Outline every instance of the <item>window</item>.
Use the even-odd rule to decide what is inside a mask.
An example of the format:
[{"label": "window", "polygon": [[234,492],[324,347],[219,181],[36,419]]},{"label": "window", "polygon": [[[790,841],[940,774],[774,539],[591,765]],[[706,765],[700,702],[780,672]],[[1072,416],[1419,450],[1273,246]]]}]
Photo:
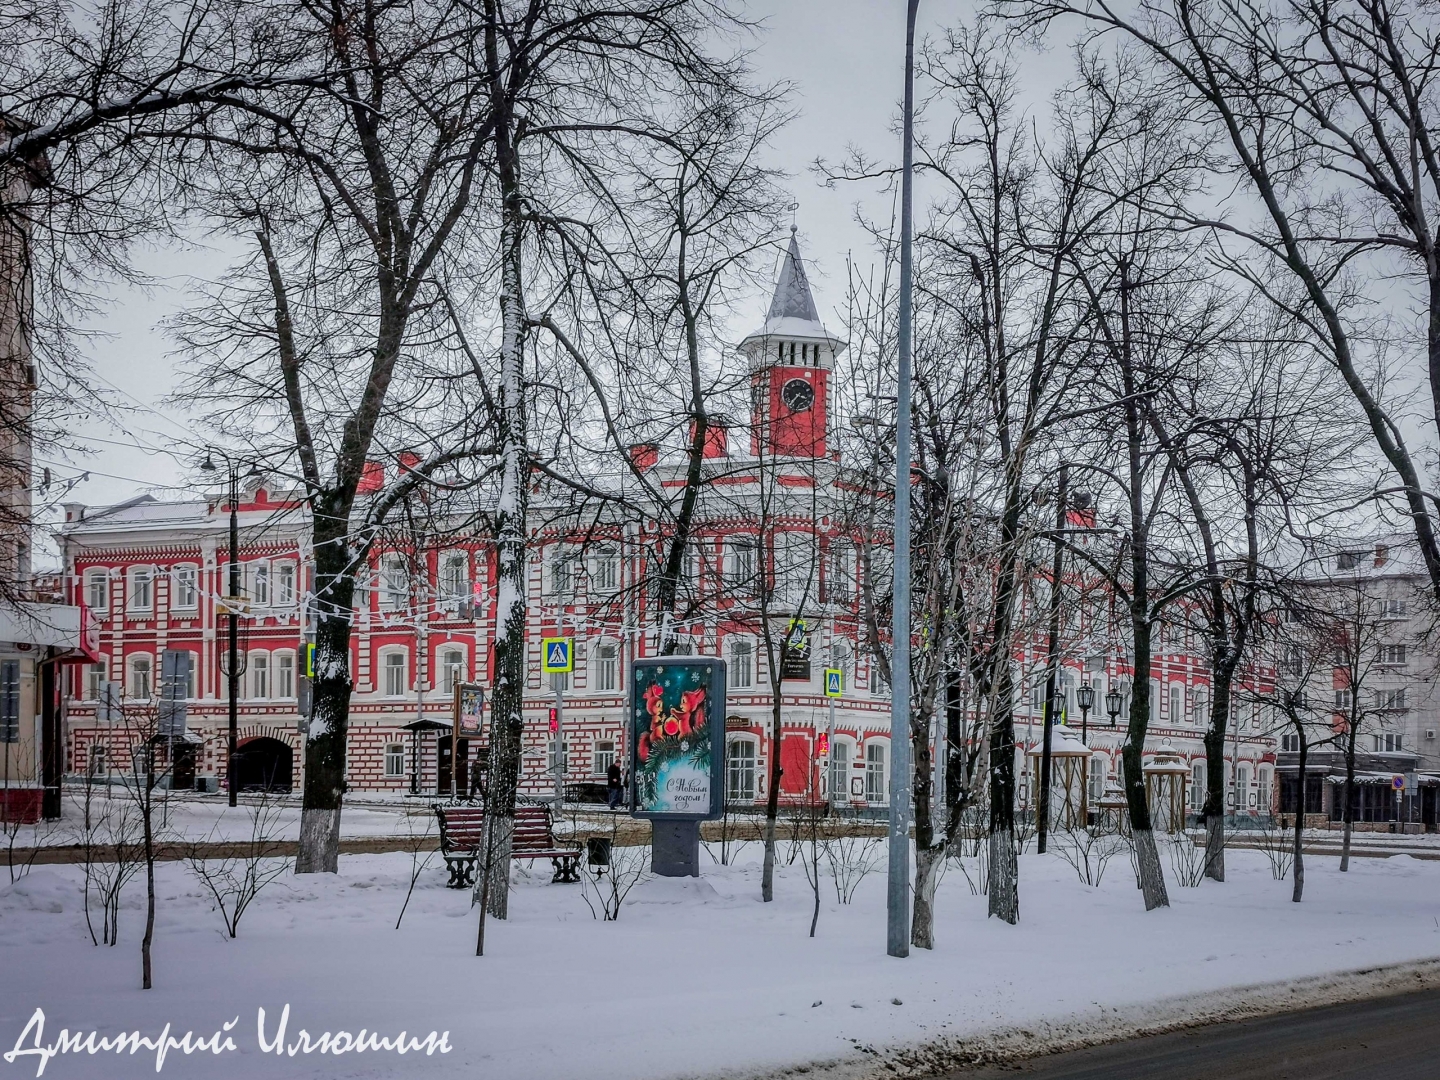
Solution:
[{"label": "window", "polygon": [[736,689],[751,688],[754,682],[754,646],[749,640],[737,639],[730,642],[730,661],[727,674],[729,686]]},{"label": "window", "polygon": [[1105,786],[1106,764],[1103,755],[1096,755],[1090,759],[1089,768],[1089,799],[1092,804],[1103,796]]},{"label": "window", "polygon": [[554,672],[549,675],[550,689],[557,692],[565,692],[570,689],[571,681],[569,672]]},{"label": "window", "polygon": [[828,790],[832,802],[845,802],[849,799],[848,782],[850,770],[850,757],[851,747],[848,741],[832,740],[830,747]]},{"label": "window", "polygon": [[557,767],[562,776],[568,771],[568,740],[560,743],[560,751],[561,759],[557,766],[555,741],[552,737],[547,744],[547,771],[552,774],[556,773]]},{"label": "window", "polygon": [[1170,721],[1171,725],[1181,723],[1183,715],[1183,687],[1177,683],[1172,683],[1169,689],[1169,699]]},{"label": "window", "polygon": [[96,612],[103,612],[107,610],[109,605],[109,583],[108,570],[101,568],[88,570],[85,575],[85,602],[87,607]]},{"label": "window", "polygon": [[836,541],[831,543],[826,584],[828,602],[840,604],[847,603],[853,598],[855,572],[855,553],[853,545],[846,541]]},{"label": "window", "polygon": [[1258,789],[1256,802],[1258,811],[1263,814],[1269,814],[1271,809],[1271,773],[1269,769],[1262,767],[1257,771],[1257,783]]},{"label": "window", "polygon": [[746,738],[728,740],[726,756],[726,797],[728,802],[753,802],[757,795],[756,781],[757,777],[757,746],[754,740]]},{"label": "window", "polygon": [[250,596],[254,606],[267,607],[271,604],[270,571],[270,566],[268,562],[261,561],[252,564],[250,569],[251,579],[251,589]]},{"label": "window", "polygon": [[1336,710],[1343,713],[1348,713],[1351,707],[1352,701],[1352,692],[1348,689],[1341,688],[1334,691],[1334,702]]},{"label": "window", "polygon": [[177,609],[195,609],[198,605],[198,569],[193,566],[179,566],[173,569],[172,581],[173,585],[171,607]]},{"label": "window", "polygon": [[871,741],[865,745],[865,791],[867,803],[876,804],[888,803],[888,769],[887,764],[888,748],[883,742]]},{"label": "window", "polygon": [[1292,644],[1285,647],[1282,665],[1287,674],[1299,676],[1303,670],[1303,657],[1298,646]]},{"label": "window", "polygon": [[1359,564],[1360,554],[1355,552],[1340,552],[1336,557],[1336,565],[1337,571],[1347,571],[1354,570]]},{"label": "window", "polygon": [[380,607],[385,610],[397,610],[405,606],[408,587],[408,577],[403,559],[393,555],[383,558],[380,573]]},{"label": "window", "polygon": [[1392,599],[1381,601],[1382,611],[1383,614],[1393,617],[1400,617],[1407,615],[1407,601],[1403,599]]},{"label": "window", "polygon": [[619,686],[618,646],[612,643],[603,643],[596,646],[594,665],[594,689],[601,691],[616,691]]},{"label": "window", "polygon": [[1403,752],[1403,734],[1399,733],[1388,732],[1374,736],[1374,750],[1378,753],[1394,753]]},{"label": "window", "polygon": [[101,686],[107,677],[107,665],[103,662],[87,665],[84,670],[83,685],[83,699],[89,701],[98,701],[101,693]]},{"label": "window", "polygon": [[615,550],[606,548],[597,551],[591,560],[590,583],[593,589],[602,594],[612,594],[619,589],[619,555]]},{"label": "window", "polygon": [[129,608],[133,611],[150,611],[153,607],[153,570],[148,567],[136,567],[130,573]]},{"label": "window", "polygon": [[749,596],[755,593],[757,562],[757,545],[754,537],[736,537],[727,542],[726,585],[740,596]]},{"label": "window", "polygon": [[293,607],[297,599],[297,568],[294,563],[282,562],[274,565],[274,606],[286,608]]},{"label": "window", "polygon": [[440,566],[439,589],[442,598],[453,601],[465,600],[468,596],[469,592],[468,557],[465,552],[449,552],[444,555]]},{"label": "window", "polygon": [[275,697],[282,699],[292,699],[296,697],[295,662],[295,655],[291,653],[277,653],[274,657],[275,664],[274,681]]},{"label": "window", "polygon": [[871,664],[870,688],[872,697],[886,699],[892,697],[892,691],[889,680],[885,676],[878,664]]},{"label": "window", "polygon": [[1286,733],[1281,735],[1280,742],[1280,748],[1282,752],[1298,752],[1300,749],[1300,738],[1298,734],[1292,733]]},{"label": "window", "polygon": [[615,745],[613,741],[607,740],[599,740],[594,743],[592,773],[596,776],[605,776],[611,766],[615,761]]},{"label": "window", "polygon": [[1249,798],[1250,770],[1248,765],[1240,764],[1236,769],[1235,804],[1238,810],[1245,810],[1249,804]]},{"label": "window", "polygon": [[774,536],[774,595],[777,603],[794,608],[814,599],[814,544],[812,534],[800,532],[786,532]]},{"label": "window", "polygon": [[439,656],[440,679],[440,688],[444,694],[453,696],[457,686],[465,681],[466,672],[465,655],[463,650],[456,648],[448,648],[442,650]]},{"label": "window", "polygon": [[1381,690],[1376,692],[1376,708],[1384,710],[1406,710],[1406,689],[1399,689]]},{"label": "window", "polygon": [[1160,684],[1158,680],[1152,679],[1150,683],[1149,716],[1150,723],[1159,723],[1159,718],[1161,698],[1160,691]]},{"label": "window", "polygon": [[383,679],[382,686],[384,695],[390,697],[399,697],[404,695],[406,682],[406,655],[401,652],[389,652],[383,656]]},{"label": "window", "polygon": [[141,700],[148,700],[152,695],[152,658],[145,655],[139,655],[129,658],[129,683],[128,694],[132,699]]},{"label": "window", "polygon": [[252,653],[249,658],[250,696],[255,699],[268,699],[270,695],[270,656],[266,653]]},{"label": "window", "polygon": [[191,651],[188,655],[188,665],[186,675],[185,696],[187,700],[194,700],[199,698],[198,687],[199,655]]},{"label": "window", "polygon": [[20,660],[0,660],[0,743],[18,743],[19,735],[20,701]]},{"label": "window", "polygon": [[1379,646],[1377,659],[1379,663],[1389,665],[1404,665],[1406,661],[1406,645],[1402,643],[1390,643]]},{"label": "window", "polygon": [[90,776],[97,776],[107,772],[106,748],[102,745],[93,745],[89,748],[87,768]]},{"label": "window", "polygon": [[1193,763],[1189,801],[1191,808],[1194,812],[1199,812],[1203,807],[1207,793],[1206,772],[1206,765],[1203,761]]},{"label": "window", "polygon": [[384,757],[384,775],[388,778],[398,778],[403,776],[404,768],[404,744],[392,743],[385,746]]},{"label": "window", "polygon": [[576,589],[576,560],[574,554],[567,547],[556,545],[551,551],[549,572],[550,594],[555,597],[569,598],[574,596]]}]

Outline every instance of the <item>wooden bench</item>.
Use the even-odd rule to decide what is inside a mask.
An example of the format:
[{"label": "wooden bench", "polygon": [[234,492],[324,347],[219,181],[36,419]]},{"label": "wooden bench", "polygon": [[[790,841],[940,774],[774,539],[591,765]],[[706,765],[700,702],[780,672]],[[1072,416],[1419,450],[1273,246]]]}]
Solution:
[{"label": "wooden bench", "polygon": [[[523,804],[516,806],[511,848],[511,858],[550,859],[554,868],[552,883],[572,883],[578,881],[578,867],[581,851],[578,845],[560,845],[553,837],[549,806]],[[485,836],[485,818],[483,806],[435,806],[439,824],[441,851],[450,875],[449,888],[465,888],[473,885],[476,861]]]}]

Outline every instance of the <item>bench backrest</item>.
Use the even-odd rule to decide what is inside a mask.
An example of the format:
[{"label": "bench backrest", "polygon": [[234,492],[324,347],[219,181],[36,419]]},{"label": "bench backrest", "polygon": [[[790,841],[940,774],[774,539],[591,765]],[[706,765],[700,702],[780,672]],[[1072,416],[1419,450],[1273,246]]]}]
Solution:
[{"label": "bench backrest", "polygon": [[[436,807],[442,835],[442,846],[448,849],[475,849],[482,843],[484,838],[484,809],[480,807],[450,807]],[[550,850],[555,847],[549,808],[543,805],[519,804],[515,809],[512,851],[520,852]]]},{"label": "bench backrest", "polygon": [[512,847],[514,851],[549,850],[555,847],[552,834],[549,808],[542,805],[527,805],[516,806]]}]

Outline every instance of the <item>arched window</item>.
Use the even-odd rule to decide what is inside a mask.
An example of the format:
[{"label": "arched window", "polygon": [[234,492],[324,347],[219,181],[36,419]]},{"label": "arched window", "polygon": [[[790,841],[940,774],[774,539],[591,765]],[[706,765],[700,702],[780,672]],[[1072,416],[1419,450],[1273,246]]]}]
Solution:
[{"label": "arched window", "polygon": [[888,803],[889,789],[888,750],[888,742],[880,739],[871,739],[865,743],[865,793],[867,802],[873,805],[882,805]]},{"label": "arched window", "polygon": [[440,678],[440,690],[447,695],[453,695],[457,686],[466,680],[466,655],[463,649],[451,645],[441,649],[439,656]]},{"label": "arched window", "polygon": [[296,697],[296,662],[295,653],[287,652],[274,652],[273,696],[280,699],[292,699]]},{"label": "arched window", "polygon": [[381,655],[381,692],[388,697],[400,697],[405,695],[407,682],[406,676],[407,656],[403,650],[390,650]]},{"label": "arched window", "polygon": [[105,568],[93,568],[86,571],[84,576],[85,584],[85,604],[93,612],[102,613],[107,612],[109,605],[109,571]]},{"label": "arched window", "polygon": [[726,798],[729,803],[751,803],[757,798],[757,743],[752,737],[737,736],[729,739],[726,746]]},{"label": "arched window", "polygon": [[151,699],[153,683],[153,657],[147,654],[135,654],[128,659],[128,696],[133,699],[142,701]]},{"label": "arched window", "polygon": [[620,682],[619,659],[619,649],[616,643],[602,641],[594,647],[592,665],[593,689],[598,691],[613,692],[619,689]]},{"label": "arched window", "polygon": [[1103,796],[1107,771],[1107,763],[1104,755],[1096,754],[1089,761],[1089,790],[1088,797],[1092,805]]},{"label": "arched window", "polygon": [[748,689],[754,685],[754,646],[750,640],[743,638],[735,638],[730,641],[729,651],[728,682],[731,689]]},{"label": "arched window", "polygon": [[129,590],[128,607],[130,611],[138,613],[147,613],[153,610],[153,567],[133,567],[129,573]]},{"label": "arched window", "polygon": [[254,699],[264,700],[271,696],[270,657],[267,652],[251,652],[248,659],[249,696]]},{"label": "arched window", "polygon": [[849,801],[849,780],[851,765],[852,744],[848,739],[832,737],[829,752],[829,773],[827,789],[830,800],[835,803],[844,803]]}]

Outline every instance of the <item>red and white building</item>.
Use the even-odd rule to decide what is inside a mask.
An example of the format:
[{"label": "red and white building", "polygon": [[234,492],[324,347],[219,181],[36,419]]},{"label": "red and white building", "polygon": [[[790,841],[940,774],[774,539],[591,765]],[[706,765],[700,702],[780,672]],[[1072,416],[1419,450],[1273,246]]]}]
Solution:
[{"label": "red and white building", "polygon": [[[818,796],[859,808],[888,802],[889,695],[860,641],[858,558],[839,509],[855,490],[844,481],[831,427],[834,361],[845,346],[820,323],[793,237],[766,323],[739,346],[750,371],[752,415],[742,431],[716,427],[707,441],[699,530],[688,563],[676,631],[694,652],[727,659],[727,789],[736,803],[765,799],[773,707],[765,627],[776,644],[798,608],[811,631],[811,678],[782,683],[781,793],[787,800]],[[193,770],[199,784],[225,781],[227,716],[225,654],[229,505],[222,494],[173,502],[144,497],[101,509],[69,504],[60,536],[67,588],[100,621],[99,662],[75,672],[68,686],[67,767],[74,774],[127,767],[129,749],[98,703],[105,683],[117,684],[131,701],[153,698],[165,649],[192,653],[187,724],[195,742]],[[448,792],[452,697],[456,682],[490,684],[495,592],[493,549],[487,536],[459,536],[401,551],[377,545],[357,600],[351,660],[355,689],[351,704],[346,776],[352,792]],[[566,784],[602,783],[611,760],[624,761],[623,715],[629,663],[657,650],[655,620],[645,618],[663,537],[650,523],[600,517],[578,540],[573,529],[551,525],[532,534],[527,629],[530,638],[522,790],[537,795],[555,790],[555,756],[550,717],[557,690],[541,673],[540,642],[551,635],[575,638],[575,672],[561,685]],[[289,492],[257,477],[244,483],[238,507],[246,616],[243,620],[238,783],[300,788],[300,702],[310,569],[306,509]],[[1180,635],[1156,659],[1157,703],[1151,738],[1202,764],[1205,663]],[[1269,806],[1273,756],[1270,739],[1242,726],[1235,743],[1246,781],[1242,804]],[[669,491],[685,483],[684,452],[646,443],[631,452],[651,485]],[[1092,718],[1092,785],[1098,794],[1115,772],[1121,735],[1103,715]],[[1097,646],[1072,661],[1099,693],[1126,679],[1117,652]],[[831,724],[821,674],[828,665],[846,670],[845,689]],[[1018,736],[1039,738],[1039,708],[1022,702]],[[1042,657],[1018,656],[1027,678],[1044,667]]]}]

